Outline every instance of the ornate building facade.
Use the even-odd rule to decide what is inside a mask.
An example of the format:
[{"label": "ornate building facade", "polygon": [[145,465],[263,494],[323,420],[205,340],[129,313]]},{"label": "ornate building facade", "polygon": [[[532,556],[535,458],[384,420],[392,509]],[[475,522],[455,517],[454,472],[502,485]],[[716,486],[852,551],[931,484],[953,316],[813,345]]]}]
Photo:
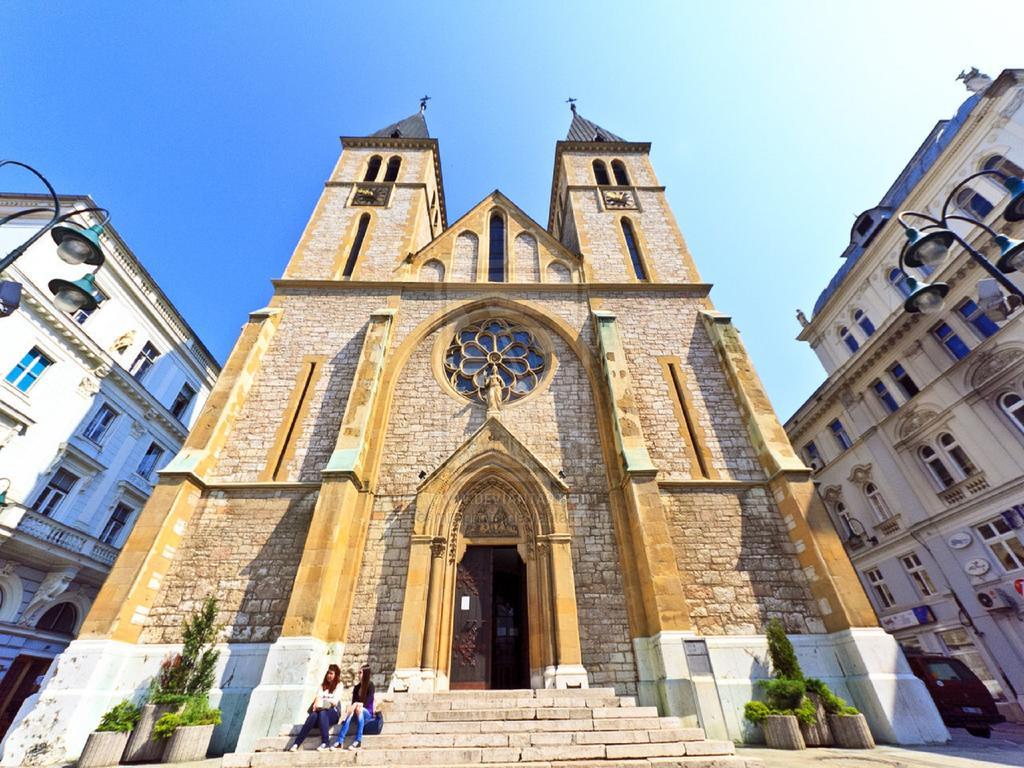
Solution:
[{"label": "ornate building facade", "polygon": [[[910,287],[896,262],[906,238],[894,217],[902,209],[938,214],[943,201],[965,177],[987,168],[1024,176],[1024,70],[1005,70],[995,81],[973,71],[966,76],[971,93],[953,118],[939,122],[877,205],[857,217],[841,269],[822,293],[799,336],[816,351],[829,377],[786,423],[787,434],[803,454],[882,623],[908,651],[948,654],[962,659],[989,686],[1006,717],[1021,720],[1024,701],[1024,534],[1024,329],[1021,310],[985,305],[984,279],[989,277],[959,246],[937,271],[910,269],[912,278],[949,283],[946,310],[938,316],[909,315],[902,308]],[[985,175],[970,182],[954,196],[955,214],[975,217],[994,229],[1019,238],[1023,227],[1001,218],[1007,191]],[[991,258],[999,255],[983,229],[954,220],[952,226]],[[1020,285],[1020,272],[1007,275]]]},{"label": "ornate building facade", "polygon": [[[947,732],[892,639],[881,630],[812,486],[809,471],[791,448],[728,317],[714,310],[649,159],[650,144],[624,140],[574,113],[568,138],[556,144],[548,224],[542,227],[497,190],[449,225],[437,141],[429,137],[422,112],[369,136],[349,138],[269,305],[252,314],[186,446],[160,474],[160,482],[75,644],[64,655],[39,698],[49,715],[30,713],[4,747],[3,763],[76,753],[105,703],[142,688],[176,638],[182,618],[208,595],[218,596],[225,631],[217,700],[225,713],[215,750],[244,750],[299,716],[326,663],[372,664],[379,684],[397,692],[476,688],[610,687],[704,727],[711,737],[743,739],[751,734],[740,712],[765,668],[764,624],[773,617],[785,622],[808,669],[862,707],[880,739],[903,742],[942,741]],[[55,707],[69,728],[56,738],[47,726]]]},{"label": "ornate building facade", "polygon": [[[51,662],[74,638],[157,481],[157,472],[179,451],[220,370],[208,351],[112,226],[107,225],[99,240],[106,258],[95,279],[102,300],[94,310],[61,311],[45,284],[54,277],[76,281],[87,267],[68,265],[57,256],[57,245],[49,236],[37,241],[3,276],[23,284],[22,307],[0,322],[0,490],[7,490],[0,506],[0,734],[7,731],[26,698],[36,691]],[[0,253],[6,254],[40,228],[50,218],[46,210],[11,221],[0,230]],[[49,196],[2,194],[0,208],[5,214],[35,208],[49,202]],[[60,203],[66,211],[96,206],[88,196],[64,196]],[[99,222],[91,213],[81,213],[80,223],[87,227]]]}]

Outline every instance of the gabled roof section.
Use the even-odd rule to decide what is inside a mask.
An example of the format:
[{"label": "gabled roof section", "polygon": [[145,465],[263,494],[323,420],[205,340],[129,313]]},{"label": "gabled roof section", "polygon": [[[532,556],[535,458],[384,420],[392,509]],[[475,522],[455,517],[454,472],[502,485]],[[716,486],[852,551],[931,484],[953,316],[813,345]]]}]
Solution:
[{"label": "gabled roof section", "polygon": [[522,229],[530,233],[553,252],[571,264],[579,264],[582,255],[570,251],[545,229],[502,193],[496,189],[474,206],[456,221],[448,226],[443,232],[414,255],[413,263],[428,259],[433,251],[444,248],[444,243],[456,237],[459,232],[473,228],[466,226],[467,221],[473,218],[482,210],[500,206],[513,218],[517,220]]},{"label": "gabled roof section", "polygon": [[612,133],[581,116],[573,104],[572,109],[573,118],[566,137],[566,141],[585,142],[626,142],[626,140]]},{"label": "gabled roof section", "polygon": [[397,138],[426,139],[430,138],[423,111],[421,110],[368,136],[376,138]]}]

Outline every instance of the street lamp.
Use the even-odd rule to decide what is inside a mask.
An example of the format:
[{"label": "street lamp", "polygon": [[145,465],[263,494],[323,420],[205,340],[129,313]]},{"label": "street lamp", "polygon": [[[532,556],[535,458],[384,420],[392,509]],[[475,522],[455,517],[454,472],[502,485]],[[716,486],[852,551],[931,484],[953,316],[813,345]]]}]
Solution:
[{"label": "street lamp", "polygon": [[[46,186],[51,198],[49,205],[28,208],[0,218],[0,226],[24,216],[42,213],[50,214],[50,221],[0,260],[0,274],[9,267],[26,252],[29,247],[48,231],[57,245],[57,256],[69,264],[94,266],[94,271],[75,281],[56,279],[50,281],[47,286],[54,297],[55,305],[63,312],[73,312],[81,309],[92,310],[98,305],[95,295],[95,273],[105,261],[99,238],[110,217],[106,209],[95,207],[85,208],[62,214],[59,199],[53,187],[41,173],[27,164],[11,160],[2,160],[0,166],[11,165],[23,168],[35,175]],[[0,318],[12,314],[20,304],[21,286],[17,282],[0,280]],[[103,213],[103,220],[98,224],[87,228],[79,226],[69,219],[87,212]]]},{"label": "street lamp", "polygon": [[[900,252],[899,269],[906,278],[910,292],[904,303],[904,310],[912,314],[935,314],[944,310],[944,300],[949,291],[947,283],[918,281],[906,273],[906,267],[935,269],[946,259],[952,246],[957,243],[1004,288],[1011,294],[1024,301],[1024,292],[1004,275],[1016,271],[1024,271],[1024,242],[1000,233],[973,217],[947,213],[958,191],[973,179],[983,176],[995,176],[1012,193],[1003,215],[1006,220],[1012,222],[1024,220],[1024,181],[994,169],[976,172],[965,178],[954,187],[945,200],[940,218],[916,211],[903,211],[896,218],[903,227],[907,240]],[[950,220],[962,221],[984,230],[1001,250],[998,262],[994,265],[964,238],[948,227]],[[929,222],[919,229],[908,224],[905,217],[914,217]]]}]

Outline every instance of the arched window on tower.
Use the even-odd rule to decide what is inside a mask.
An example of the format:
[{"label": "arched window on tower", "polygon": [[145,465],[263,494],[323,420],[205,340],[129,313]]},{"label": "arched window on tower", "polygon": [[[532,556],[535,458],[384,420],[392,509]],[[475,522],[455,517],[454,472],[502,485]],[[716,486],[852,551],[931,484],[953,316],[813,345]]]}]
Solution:
[{"label": "arched window on tower", "polygon": [[364,213],[361,217],[358,224],[356,234],[347,260],[343,272],[343,278],[347,279],[351,278],[366,235],[370,219],[369,213]]},{"label": "arched window on tower", "polygon": [[843,326],[839,330],[838,334],[843,343],[848,347],[851,352],[855,352],[859,349],[859,344],[857,340],[847,327]]},{"label": "arched window on tower", "polygon": [[956,197],[956,203],[963,211],[977,216],[983,219],[993,210],[993,204],[986,198],[971,188],[967,187],[959,192]]},{"label": "arched window on tower", "polygon": [[595,183],[600,186],[605,186],[610,185],[610,180],[605,163],[601,160],[593,160],[593,167],[595,179]]},{"label": "arched window on tower", "polygon": [[384,182],[395,182],[397,179],[401,164],[401,158],[398,156],[393,156],[388,162],[384,178]]},{"label": "arched window on tower", "polygon": [[629,178],[624,163],[619,160],[612,160],[612,171],[617,185],[624,186],[628,186],[630,183]]},{"label": "arched window on tower", "polygon": [[488,280],[492,282],[503,282],[505,278],[505,222],[500,213],[494,212],[490,220],[490,229],[488,263]]},{"label": "arched window on tower", "polygon": [[870,337],[875,331],[875,327],[870,319],[863,310],[858,309],[854,313],[854,319],[864,333],[866,337]]},{"label": "arched window on tower", "polygon": [[382,157],[379,155],[374,155],[369,159],[363,181],[370,182],[376,181],[382,162]]},{"label": "arched window on tower", "polygon": [[894,268],[890,270],[888,277],[890,284],[905,298],[910,296],[913,291],[909,282],[909,278],[903,271],[898,268]]},{"label": "arched window on tower", "polygon": [[621,224],[624,237],[629,254],[636,279],[640,281],[646,281],[647,277],[631,221],[623,217]]},{"label": "arched window on tower", "polygon": [[993,170],[1001,172],[1009,176],[1024,178],[1024,170],[1018,165],[1004,156],[997,154],[988,158],[983,165],[983,170]]},{"label": "arched window on tower", "polygon": [[999,404],[1001,408],[1017,429],[1024,433],[1024,398],[1014,392],[1010,392],[1002,395],[999,400]]}]

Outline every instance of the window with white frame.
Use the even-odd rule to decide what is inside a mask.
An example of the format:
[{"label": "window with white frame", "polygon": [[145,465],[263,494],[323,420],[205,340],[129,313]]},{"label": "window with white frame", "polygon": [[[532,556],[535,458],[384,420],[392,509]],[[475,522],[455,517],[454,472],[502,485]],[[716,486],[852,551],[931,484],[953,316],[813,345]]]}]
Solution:
[{"label": "window with white frame", "polygon": [[58,468],[33,504],[33,509],[43,515],[52,516],[71,492],[81,477],[63,468]]},{"label": "window with white frame", "polygon": [[891,413],[899,410],[899,405],[884,383],[880,380],[875,380],[871,385],[879,400],[887,412]]},{"label": "window with white frame", "polygon": [[949,433],[941,433],[938,438],[938,442],[940,446],[950,459],[956,470],[965,478],[978,472],[978,470],[954,437]]},{"label": "window with white frame", "polygon": [[960,336],[945,322],[940,322],[931,329],[931,333],[956,360],[960,360],[969,355],[970,349]]},{"label": "window with white frame", "polygon": [[919,448],[918,454],[927,471],[929,476],[937,486],[939,490],[944,490],[952,486],[957,482],[936,451],[930,446],[925,445]]},{"label": "window with white frame", "polygon": [[890,283],[899,294],[904,298],[909,297],[913,291],[908,275],[898,268],[894,268],[889,271],[888,279]]},{"label": "window with white frame", "polygon": [[844,326],[839,329],[838,333],[841,341],[846,345],[850,352],[856,352],[859,348],[859,344],[855,336],[851,333],[847,327]]},{"label": "window with white frame", "polygon": [[870,337],[875,331],[875,327],[874,325],[866,313],[862,310],[859,309],[854,312],[854,320],[864,333],[866,337]]},{"label": "window with white frame", "polygon": [[937,590],[931,578],[919,557],[916,553],[913,552],[901,557],[900,560],[905,570],[910,577],[916,588],[922,597],[928,597],[936,594]]},{"label": "window with white frame", "polygon": [[853,536],[854,533],[850,514],[843,502],[837,502],[834,506],[834,511],[837,518],[840,522],[842,527],[841,533],[848,539]]},{"label": "window with white frame", "polygon": [[982,540],[1006,572],[1012,572],[1024,568],[1024,546],[1017,532],[1009,523],[1005,517],[1001,516],[975,527]]},{"label": "window with white frame", "polygon": [[984,196],[969,187],[965,187],[958,192],[955,199],[958,206],[967,213],[982,219],[988,216],[994,208],[993,204]]},{"label": "window with white frame", "polygon": [[913,379],[903,366],[897,362],[890,366],[888,370],[893,379],[908,400],[917,395],[920,391]]},{"label": "window with white frame", "polygon": [[821,458],[819,450],[814,441],[809,441],[803,448],[803,458],[808,465],[814,469],[819,469],[825,465]]},{"label": "window with white frame", "polygon": [[1002,410],[1017,429],[1024,433],[1024,398],[1013,392],[1009,392],[1001,395],[998,402]]},{"label": "window with white frame", "polygon": [[1024,170],[1018,165],[1001,154],[996,154],[987,158],[982,167],[983,170],[994,170],[1013,177],[1024,178]]},{"label": "window with white frame", "polygon": [[101,290],[95,289],[93,294],[96,300],[95,304],[90,309],[81,308],[71,313],[74,320],[79,325],[84,324],[87,319],[99,308],[100,304],[108,298]]},{"label": "window with white frame", "polygon": [[103,543],[114,545],[121,533],[126,527],[133,512],[132,508],[122,502],[118,502],[115,507],[99,538]]},{"label": "window with white frame", "polygon": [[182,387],[171,406],[170,411],[175,418],[181,420],[196,394],[196,390],[188,383],[184,383]]},{"label": "window with white frame", "polygon": [[46,369],[54,363],[37,347],[33,347],[5,377],[6,381],[22,392],[26,392],[31,388]]},{"label": "window with white frame", "polygon": [[87,425],[83,433],[86,438],[96,443],[100,443],[117,417],[118,413],[109,405],[104,402],[95,413]]},{"label": "window with white frame", "polygon": [[853,443],[840,420],[835,418],[829,425],[830,430],[837,444],[842,451],[851,448]]},{"label": "window with white frame", "polygon": [[152,343],[147,341],[133,362],[129,370],[131,374],[136,380],[141,381],[153,366],[160,353]]},{"label": "window with white frame", "polygon": [[892,517],[892,513],[885,501],[882,495],[874,483],[868,482],[863,487],[863,491],[869,505],[879,522],[883,522]]},{"label": "window with white frame", "polygon": [[878,568],[865,570],[865,575],[878,602],[882,609],[889,609],[897,603],[891,592],[882,574]]},{"label": "window with white frame", "polygon": [[960,315],[968,324],[979,338],[986,339],[992,336],[999,330],[999,326],[981,310],[977,303],[970,299],[966,299],[957,306],[957,311]]},{"label": "window with white frame", "polygon": [[153,472],[164,453],[164,451],[156,442],[152,442],[140,462],[136,471],[138,475],[148,480],[150,479]]}]

